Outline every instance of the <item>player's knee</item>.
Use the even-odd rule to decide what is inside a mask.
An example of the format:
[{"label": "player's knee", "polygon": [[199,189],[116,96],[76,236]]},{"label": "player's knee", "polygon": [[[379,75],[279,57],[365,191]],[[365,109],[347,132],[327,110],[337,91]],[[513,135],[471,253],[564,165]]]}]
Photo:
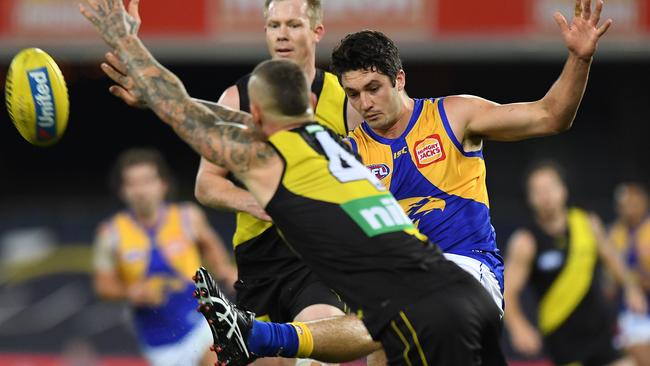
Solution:
[{"label": "player's knee", "polygon": [[298,315],[293,320],[303,322],[345,315],[343,311],[336,307],[330,305],[322,304],[315,304],[307,307],[300,311]]}]

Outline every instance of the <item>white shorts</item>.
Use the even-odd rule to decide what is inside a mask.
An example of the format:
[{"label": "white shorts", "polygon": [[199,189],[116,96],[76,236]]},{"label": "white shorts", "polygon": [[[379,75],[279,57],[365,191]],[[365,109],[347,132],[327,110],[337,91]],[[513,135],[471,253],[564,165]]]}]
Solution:
[{"label": "white shorts", "polygon": [[640,314],[629,311],[625,311],[619,314],[618,321],[620,332],[616,340],[617,345],[625,348],[631,346],[650,343],[650,315],[646,314]]},{"label": "white shorts", "polygon": [[211,331],[206,321],[202,320],[183,338],[177,342],[172,344],[153,347],[148,346],[143,349],[144,356],[149,362],[151,366],[199,366],[203,357],[213,343]]},{"label": "white shorts", "polygon": [[504,312],[503,305],[504,304],[503,297],[500,286],[495,274],[483,263],[471,257],[448,253],[444,253],[444,255],[447,259],[456,263],[459,267],[467,272],[477,279],[482,286],[486,289],[497,305],[500,310],[502,318]]}]

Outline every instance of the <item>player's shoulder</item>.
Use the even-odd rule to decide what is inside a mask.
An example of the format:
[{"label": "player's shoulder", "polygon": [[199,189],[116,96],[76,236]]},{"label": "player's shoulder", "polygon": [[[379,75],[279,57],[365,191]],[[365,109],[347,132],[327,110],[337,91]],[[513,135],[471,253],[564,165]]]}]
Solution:
[{"label": "player's shoulder", "polygon": [[205,215],[204,212],[199,205],[194,202],[190,201],[183,201],[175,204],[179,209],[182,214],[185,215],[193,222],[200,219]]},{"label": "player's shoulder", "polygon": [[103,220],[97,225],[95,234],[96,238],[101,239],[108,240],[112,240],[119,236],[118,230],[118,226],[116,221],[126,213],[122,212],[118,212],[109,217],[108,217]]},{"label": "player's shoulder", "polygon": [[316,69],[318,70],[314,83],[320,83],[323,85],[323,89],[327,89],[336,96],[345,100],[346,96],[343,87],[340,82],[337,76],[331,72],[320,69]]},{"label": "player's shoulder", "polygon": [[350,131],[349,131],[347,136],[348,138],[352,138],[356,140],[360,140],[368,138],[368,133],[364,130],[363,125],[367,122],[363,121],[362,122],[358,124],[355,128]]},{"label": "player's shoulder", "polygon": [[508,242],[508,248],[509,256],[515,252],[518,256],[529,257],[533,257],[537,249],[537,245],[535,236],[532,230],[526,227],[520,227],[512,233]]},{"label": "player's shoulder", "polygon": [[467,94],[459,94],[457,95],[452,95],[436,98],[447,113],[457,114],[472,113],[480,109],[495,104],[479,96]]},{"label": "player's shoulder", "polygon": [[217,103],[224,106],[238,110],[240,109],[240,96],[238,88],[236,84],[230,86],[223,91],[219,98]]},{"label": "player's shoulder", "polygon": [[253,74],[249,73],[242,76],[235,82],[233,86],[239,89],[240,88],[244,90],[247,90],[247,86],[250,79],[252,75]]},{"label": "player's shoulder", "polygon": [[104,218],[98,225],[98,230],[103,228],[106,229],[110,227],[115,226],[116,222],[117,221],[122,218],[128,217],[129,213],[125,210],[119,210]]},{"label": "player's shoulder", "polygon": [[113,217],[105,219],[98,224],[96,228],[96,235],[100,236],[108,234],[111,229],[113,225]]}]

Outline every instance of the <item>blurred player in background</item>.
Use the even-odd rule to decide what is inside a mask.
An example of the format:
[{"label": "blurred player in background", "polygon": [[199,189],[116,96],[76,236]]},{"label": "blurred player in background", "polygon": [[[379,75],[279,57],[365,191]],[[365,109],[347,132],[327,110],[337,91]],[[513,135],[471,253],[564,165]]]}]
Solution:
[{"label": "blurred player in background", "polygon": [[195,270],[202,262],[214,270],[220,280],[232,285],[236,277],[236,272],[220,239],[210,226],[202,211],[192,203],[165,203],[169,187],[169,171],[160,153],[151,149],[130,149],[120,155],[113,170],[112,183],[126,205],[126,210],[118,213],[100,226],[95,243],[95,268],[94,281],[97,294],[104,299],[128,301],[133,309],[133,319],[136,331],[146,358],[155,366],[210,365],[214,363],[214,355],[209,352],[212,339],[209,328],[196,309],[198,303],[191,295],[194,288],[191,278]]},{"label": "blurred player in background", "polygon": [[491,224],[486,183],[486,170],[482,149],[484,139],[511,141],[560,133],[571,127],[586,86],[590,66],[598,41],[611,24],[611,19],[599,26],[603,2],[598,2],[592,15],[590,1],[577,0],[576,5],[579,10],[570,25],[560,13],[554,14],[570,54],[559,78],[542,99],[528,103],[498,104],[475,96],[459,95],[433,99],[411,99],[405,93],[406,78],[396,45],[381,32],[363,31],[349,35],[337,46],[332,55],[332,70],[338,75],[352,105],[366,120],[349,135],[352,147],[398,199],[401,206],[421,231],[441,247],[447,257],[474,276],[483,285],[499,307],[503,310],[503,261],[497,248],[495,231]]},{"label": "blurred player in background", "polygon": [[[311,320],[343,314],[344,305],[336,295],[320,281],[282,240],[270,219],[249,192],[234,183],[227,170],[201,158],[196,184],[196,197],[202,204],[213,208],[237,210],[237,224],[233,242],[239,277],[236,287],[238,304],[255,312],[258,318],[278,322]],[[346,96],[335,76],[316,67],[316,48],[325,33],[321,0],[265,0],[264,5],[265,34],[268,51],[273,59],[286,59],[294,61],[303,69],[311,83],[311,90],[316,96],[317,101],[314,110],[316,121],[330,128],[342,137],[362,119],[347,102]],[[118,85],[111,87],[111,92],[133,106],[144,105],[130,86],[131,82],[124,82],[124,67],[114,54],[108,54],[103,69]],[[248,74],[226,89],[219,99],[218,104],[249,113]],[[268,359],[259,363],[269,363]]]},{"label": "blurred player in background", "polygon": [[[648,192],[642,184],[635,182],[621,183],[615,190],[614,198],[618,217],[609,230],[609,238],[626,262],[629,268],[633,271],[646,293],[646,299],[650,300],[650,215],[648,209]],[[650,313],[640,314],[632,311],[623,302],[623,308],[619,317],[619,342],[634,358],[638,365],[645,366],[650,365]]]},{"label": "blurred player in background", "polygon": [[[615,278],[625,286],[625,302],[634,312],[643,313],[647,312],[647,304],[640,286],[626,269],[613,246],[608,242],[601,222],[596,215],[574,207],[567,207],[568,193],[561,168],[553,162],[542,162],[533,167],[528,174],[526,182],[528,201],[533,211],[534,217],[531,223],[513,233],[508,243],[506,269],[506,285],[505,297],[508,305],[505,318],[515,350],[526,355],[535,355],[542,351],[542,338],[545,351],[556,364],[609,365],[629,365],[634,363],[630,359],[624,358],[614,347],[612,338],[615,326],[605,299],[601,282],[601,260]],[[538,299],[538,331],[526,318],[520,305],[519,295],[527,284],[531,285]]]}]

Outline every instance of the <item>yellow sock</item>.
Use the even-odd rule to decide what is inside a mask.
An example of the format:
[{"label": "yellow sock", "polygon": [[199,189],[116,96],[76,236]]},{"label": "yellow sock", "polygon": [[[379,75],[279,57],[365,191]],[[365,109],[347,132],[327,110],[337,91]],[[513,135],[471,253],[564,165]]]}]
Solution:
[{"label": "yellow sock", "polygon": [[294,356],[297,358],[309,358],[313,352],[314,344],[312,333],[306,324],[301,322],[294,322],[290,323],[296,330],[299,342],[297,354]]}]

